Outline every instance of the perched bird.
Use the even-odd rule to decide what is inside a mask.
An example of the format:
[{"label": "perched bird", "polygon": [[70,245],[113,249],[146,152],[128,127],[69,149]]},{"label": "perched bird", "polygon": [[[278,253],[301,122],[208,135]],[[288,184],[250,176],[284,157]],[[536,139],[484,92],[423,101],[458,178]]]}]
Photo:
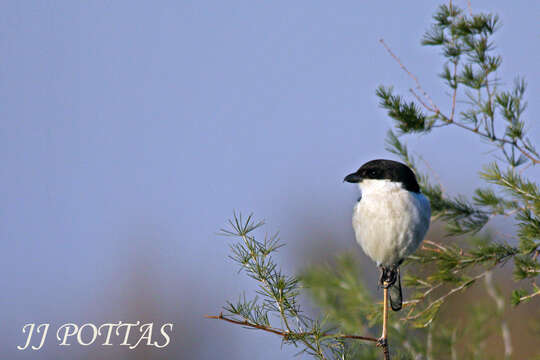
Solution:
[{"label": "perched bird", "polygon": [[402,308],[402,297],[399,267],[406,257],[414,252],[419,246],[427,232],[430,222],[431,211],[429,201],[421,192],[414,172],[406,165],[393,160],[376,159],[368,162],[361,166],[357,171],[346,176],[344,182],[357,183],[361,191],[361,197],[354,207],[352,222],[357,241],[361,246],[364,252],[379,266],[381,273],[379,281],[382,286],[388,289],[391,307],[395,312]]}]

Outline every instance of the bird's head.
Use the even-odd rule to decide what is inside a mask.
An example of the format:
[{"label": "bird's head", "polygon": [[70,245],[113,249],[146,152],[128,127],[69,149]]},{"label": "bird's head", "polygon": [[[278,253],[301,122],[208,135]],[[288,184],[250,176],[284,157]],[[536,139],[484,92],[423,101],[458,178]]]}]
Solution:
[{"label": "bird's head", "polygon": [[367,184],[389,183],[387,182],[398,184],[404,189],[409,191],[418,193],[420,189],[414,173],[407,165],[393,160],[377,159],[363,164],[357,171],[348,175],[344,179],[344,181],[352,183],[358,183],[361,188]]}]

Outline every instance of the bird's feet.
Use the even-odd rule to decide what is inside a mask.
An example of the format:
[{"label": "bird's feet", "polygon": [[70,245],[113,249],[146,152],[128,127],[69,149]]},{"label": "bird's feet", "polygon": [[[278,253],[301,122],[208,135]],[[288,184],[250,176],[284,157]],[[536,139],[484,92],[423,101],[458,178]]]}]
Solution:
[{"label": "bird's feet", "polygon": [[388,343],[387,342],[387,338],[383,337],[382,337],[378,339],[376,345],[378,347],[386,347]]},{"label": "bird's feet", "polygon": [[380,269],[379,286],[381,286],[384,288],[388,288],[390,287],[396,282],[397,278],[397,267],[386,267],[382,265],[380,265]]}]

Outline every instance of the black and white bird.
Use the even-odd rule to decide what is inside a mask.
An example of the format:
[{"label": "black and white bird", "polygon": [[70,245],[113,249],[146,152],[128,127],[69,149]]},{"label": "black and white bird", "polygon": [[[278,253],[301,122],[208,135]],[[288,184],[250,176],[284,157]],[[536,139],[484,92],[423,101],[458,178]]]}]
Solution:
[{"label": "black and white bird", "polygon": [[357,171],[346,176],[344,181],[358,184],[361,192],[361,197],[354,207],[352,222],[357,241],[361,246],[364,252],[381,268],[380,284],[388,288],[391,308],[396,312],[402,308],[402,294],[401,289],[399,267],[406,257],[411,254],[417,249],[424,238],[429,227],[431,212],[429,201],[421,192],[414,172],[406,165],[393,160],[376,159],[368,162],[361,166]]}]

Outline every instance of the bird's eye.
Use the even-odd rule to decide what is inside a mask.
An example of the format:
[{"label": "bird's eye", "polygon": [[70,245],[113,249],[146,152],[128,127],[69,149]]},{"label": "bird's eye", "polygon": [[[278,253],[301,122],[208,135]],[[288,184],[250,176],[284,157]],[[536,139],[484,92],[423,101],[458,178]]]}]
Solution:
[{"label": "bird's eye", "polygon": [[377,171],[375,170],[370,170],[369,173],[370,176],[375,177],[377,175]]}]

